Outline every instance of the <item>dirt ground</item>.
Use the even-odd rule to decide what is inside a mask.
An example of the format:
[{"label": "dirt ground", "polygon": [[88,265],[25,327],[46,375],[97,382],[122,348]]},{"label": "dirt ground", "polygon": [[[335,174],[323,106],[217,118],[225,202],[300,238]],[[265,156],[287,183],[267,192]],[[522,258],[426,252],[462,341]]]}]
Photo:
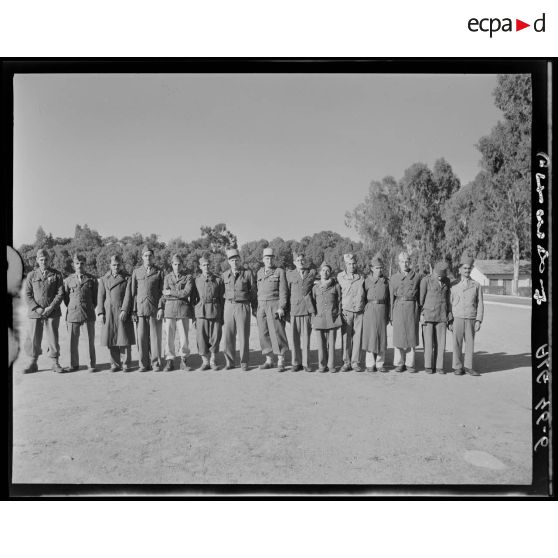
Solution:
[{"label": "dirt ground", "polygon": [[[422,348],[418,354],[419,373],[313,373],[256,369],[262,358],[259,350],[251,352],[252,369],[246,373],[239,370],[112,373],[108,368],[108,350],[98,346],[97,359],[103,369],[97,373],[87,373],[86,331],[82,332],[80,348],[82,370],[62,375],[51,372],[47,356],[39,358],[39,373],[22,375],[27,359],[21,355],[13,366],[13,483],[189,483],[450,484],[531,484],[531,401],[530,308],[487,304],[485,320],[476,340],[475,368],[483,374],[479,377],[424,374]],[[68,336],[63,322],[60,331],[63,366],[68,366]],[[252,323],[251,348],[259,348],[256,323]],[[451,368],[451,333],[446,346],[446,369]],[[393,364],[393,350],[389,350],[387,363]],[[194,331],[190,332],[191,347],[195,350]],[[311,357],[315,365],[318,356],[314,350]],[[200,363],[198,355],[192,358],[195,365]],[[387,330],[391,347],[391,326]]]}]

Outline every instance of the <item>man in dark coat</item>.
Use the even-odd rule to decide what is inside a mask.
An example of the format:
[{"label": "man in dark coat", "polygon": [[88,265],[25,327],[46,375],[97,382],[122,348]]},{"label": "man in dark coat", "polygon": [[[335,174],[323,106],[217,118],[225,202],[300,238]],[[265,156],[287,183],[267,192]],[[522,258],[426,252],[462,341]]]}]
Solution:
[{"label": "man in dark coat", "polygon": [[99,284],[97,302],[97,314],[101,319],[103,324],[101,334],[101,345],[109,348],[111,363],[111,370],[115,372],[121,370],[128,373],[131,369],[131,345],[135,343],[134,327],[131,319],[130,304],[130,275],[124,271],[120,255],[112,255],[110,261],[110,270],[99,279]]},{"label": "man in dark coat", "polygon": [[89,372],[96,372],[95,333],[95,309],[98,293],[98,283],[95,277],[85,272],[86,261],[84,255],[76,254],[73,259],[73,265],[75,272],[64,280],[64,299],[67,309],[66,316],[70,337],[70,366],[69,371],[76,371],[79,367],[79,338],[82,325],[86,325],[88,338],[89,358]]},{"label": "man in dark coat", "polygon": [[422,327],[424,351],[425,372],[430,374],[434,373],[445,374],[443,362],[446,339],[446,328],[453,322],[450,300],[450,282],[447,276],[447,266],[444,262],[440,262],[435,265],[433,274],[426,276],[421,280],[420,289],[420,305],[422,309],[420,320]]},{"label": "man in dark coat", "polygon": [[285,330],[285,322],[288,299],[288,291],[285,271],[281,268],[275,267],[273,249],[268,247],[263,250],[263,259],[264,267],[259,269],[257,273],[257,293],[258,301],[257,318],[261,348],[266,360],[260,365],[260,369],[268,369],[273,367],[272,354],[278,355],[278,362],[277,367],[279,372],[285,372],[284,356],[288,350],[288,342]]},{"label": "man in dark coat", "polygon": [[287,271],[286,278],[289,295],[289,311],[292,330],[292,343],[293,349],[292,370],[296,372],[302,370],[309,371],[309,362],[310,342],[312,329],[311,322],[311,315],[314,311],[310,294],[316,277],[316,271],[307,267],[304,253],[293,253],[294,270]]},{"label": "man in dark coat", "polygon": [[37,360],[42,351],[41,347],[43,334],[43,330],[46,330],[49,356],[52,360],[52,370],[59,372],[64,371],[59,362],[60,349],[59,344],[59,324],[61,313],[60,306],[64,296],[62,274],[48,266],[49,257],[45,250],[39,249],[36,255],[38,269],[31,271],[28,275],[25,283],[24,298],[28,307],[29,329],[28,339],[25,345],[31,360],[24,373],[32,373],[38,371]]},{"label": "man in dark coat", "polygon": [[130,297],[133,315],[133,320],[137,322],[137,340],[140,363],[140,372],[148,372],[153,365],[153,370],[158,372],[162,370],[162,354],[161,347],[163,310],[158,308],[164,285],[164,273],[154,265],[154,252],[149,246],[145,246],[142,251],[143,265],[133,270],[130,286]]},{"label": "man in dark coat", "polygon": [[251,270],[243,268],[240,262],[240,255],[238,249],[229,249],[226,254],[231,268],[222,273],[222,278],[224,285],[224,351],[227,370],[235,368],[236,340],[237,332],[239,337],[241,370],[248,371],[249,361],[249,345],[251,314],[256,315],[257,303],[256,282]]},{"label": "man in dark coat", "polygon": [[366,370],[370,372],[387,372],[385,365],[387,346],[387,325],[390,319],[390,299],[389,282],[383,275],[383,261],[378,257],[374,257],[371,263],[372,272],[366,279],[364,283],[364,291],[366,299],[366,304],[363,321],[362,349],[366,351]]},{"label": "man in dark coat", "polygon": [[415,363],[415,348],[418,344],[418,328],[420,309],[419,296],[421,276],[411,269],[410,258],[405,251],[399,255],[399,262],[400,272],[393,275],[390,279],[391,316],[393,321],[393,341],[396,357],[396,372],[402,372],[406,370],[412,373],[416,372]]},{"label": "man in dark coat", "polygon": [[208,257],[202,256],[199,260],[199,266],[202,273],[195,278],[195,285],[198,301],[194,309],[196,322],[196,334],[198,351],[202,358],[202,364],[199,370],[218,369],[216,358],[222,334],[224,291],[224,285],[221,277],[216,275],[209,271],[210,263]]},{"label": "man in dark coat", "polygon": [[181,368],[185,370],[191,370],[187,363],[187,358],[190,353],[188,338],[189,326],[189,319],[193,318],[193,310],[190,298],[194,291],[194,281],[192,276],[182,271],[182,257],[178,254],[173,254],[171,261],[173,271],[165,276],[164,281],[163,295],[158,306],[164,310],[163,323],[164,336],[165,340],[164,348],[166,363],[164,370],[169,371],[174,369],[176,331],[178,330],[180,347],[179,354],[181,361]]},{"label": "man in dark coat", "polygon": [[342,325],[342,289],[335,279],[331,277],[332,269],[325,261],[320,268],[320,280],[316,282],[312,289],[312,299],[315,312],[312,318],[312,326],[316,333],[318,349],[319,372],[337,372],[335,365],[335,352],[336,332]]}]

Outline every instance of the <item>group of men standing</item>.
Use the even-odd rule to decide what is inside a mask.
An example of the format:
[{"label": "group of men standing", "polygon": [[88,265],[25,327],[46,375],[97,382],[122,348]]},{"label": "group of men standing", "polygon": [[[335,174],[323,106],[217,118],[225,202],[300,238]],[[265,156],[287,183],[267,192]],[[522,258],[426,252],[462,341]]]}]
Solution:
[{"label": "group of men standing", "polygon": [[[200,272],[196,277],[183,272],[181,256],[172,255],[172,271],[166,274],[154,264],[154,252],[148,245],[142,249],[142,265],[127,274],[118,255],[112,255],[108,272],[98,279],[85,271],[85,257],[76,254],[73,259],[75,273],[63,280],[61,273],[49,268],[47,251],[37,250],[37,269],[29,273],[24,287],[30,325],[27,348],[31,361],[25,372],[36,372],[44,329],[47,334],[49,355],[57,372],[78,370],[79,364],[78,342],[82,325],[86,326],[89,344],[89,371],[96,371],[95,320],[102,319],[101,345],[109,348],[112,371],[131,371],[131,346],[137,341],[140,371],[173,371],[177,360],[176,339],[177,333],[179,366],[188,371],[190,351],[188,337],[190,320],[195,324],[197,348],[202,359],[201,370],[218,369],[216,358],[222,337],[224,341],[225,370],[235,369],[236,343],[238,336],[241,370],[248,370],[251,316],[256,316],[261,349],[265,359],[260,369],[276,367],[281,372],[286,370],[286,356],[289,346],[285,325],[290,321],[292,333],[292,371],[312,371],[309,360],[311,332],[315,330],[318,343],[319,371],[338,372],[334,360],[335,333],[341,328],[343,353],[342,371],[363,371],[362,352],[366,352],[366,370],[386,372],[387,324],[392,323],[396,371],[416,372],[415,349],[419,344],[419,328],[422,328],[425,372],[445,374],[443,359],[447,329],[453,330],[453,368],[455,374],[480,375],[473,368],[474,337],[483,319],[482,288],[469,277],[474,260],[465,255],[460,266],[461,280],[451,287],[445,263],[437,263],[432,274],[422,277],[412,270],[409,256],[403,252],[399,257],[399,272],[388,278],[384,276],[383,263],[377,256],[371,260],[371,273],[366,277],[358,272],[354,254],[344,254],[344,270],[332,277],[332,267],[325,262],[318,272],[307,267],[304,253],[293,253],[294,269],[286,271],[274,265],[274,253],[270,247],[263,250],[263,265],[256,274],[242,266],[238,249],[226,250],[230,268],[220,275],[210,272],[210,261],[204,256],[198,260]],[[70,338],[70,368],[60,367],[58,333],[62,301],[66,306],[66,320]],[[465,344],[465,363],[462,359],[463,340]]]}]

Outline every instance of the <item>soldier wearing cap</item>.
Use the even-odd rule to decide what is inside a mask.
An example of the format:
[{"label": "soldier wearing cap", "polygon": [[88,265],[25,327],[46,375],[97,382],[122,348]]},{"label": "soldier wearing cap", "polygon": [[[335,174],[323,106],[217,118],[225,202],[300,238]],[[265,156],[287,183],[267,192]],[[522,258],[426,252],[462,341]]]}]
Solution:
[{"label": "soldier wearing cap", "polygon": [[80,333],[82,325],[86,325],[88,338],[89,358],[89,372],[96,372],[95,333],[95,323],[96,317],[95,310],[98,292],[98,283],[95,277],[85,272],[86,259],[82,254],[76,254],[73,258],[73,265],[75,272],[64,280],[64,301],[67,308],[66,316],[70,337],[70,371],[76,371],[79,367],[79,353],[78,349]]},{"label": "soldier wearing cap", "polygon": [[130,304],[133,315],[133,319],[137,324],[137,341],[140,364],[139,372],[148,372],[153,365],[153,370],[158,372],[162,370],[162,320],[164,312],[159,306],[159,302],[162,295],[164,284],[164,273],[154,265],[154,252],[150,246],[144,246],[142,250],[142,257],[143,265],[133,269],[130,285]]},{"label": "soldier wearing cap", "polygon": [[257,273],[257,295],[258,301],[257,318],[261,349],[266,359],[264,363],[260,365],[260,369],[268,369],[273,367],[272,354],[278,355],[278,371],[285,372],[284,356],[288,349],[288,343],[285,331],[285,319],[288,300],[288,291],[285,271],[281,268],[275,267],[273,261],[274,257],[273,248],[264,248],[263,253],[263,259],[264,267],[259,269]]},{"label": "soldier wearing cap", "polygon": [[285,272],[288,289],[293,352],[292,371],[298,371],[303,370],[310,371],[309,362],[310,342],[312,329],[311,322],[311,315],[315,312],[310,294],[316,277],[316,270],[306,268],[305,254],[294,252],[292,257],[296,269]]},{"label": "soldier wearing cap", "polygon": [[203,256],[198,259],[201,272],[195,279],[195,285],[198,301],[194,308],[195,314],[198,351],[202,358],[202,364],[199,370],[218,369],[216,358],[222,334],[224,285],[221,277],[210,272],[209,267],[210,263],[208,257]]},{"label": "soldier wearing cap", "polygon": [[254,276],[251,270],[243,268],[240,262],[240,254],[236,248],[231,248],[226,253],[231,268],[222,273],[222,278],[224,285],[224,351],[227,370],[235,368],[236,342],[237,333],[239,338],[241,370],[247,371],[249,364],[249,343],[251,314],[256,315],[257,303],[256,284]]},{"label": "soldier wearing cap", "polygon": [[29,329],[28,339],[25,346],[31,361],[23,373],[32,373],[38,371],[37,360],[42,351],[41,347],[43,334],[43,330],[46,330],[49,356],[52,360],[52,369],[57,372],[64,372],[59,363],[59,355],[60,351],[58,331],[61,313],[60,306],[64,296],[62,273],[48,266],[49,257],[46,250],[38,249],[36,255],[38,268],[30,272],[25,280],[24,298],[28,307]]},{"label": "soldier wearing cap", "polygon": [[374,257],[371,262],[372,273],[367,277],[364,283],[364,290],[366,301],[363,322],[362,348],[366,351],[366,369],[370,372],[387,372],[385,364],[387,345],[387,325],[390,320],[390,293],[388,280],[383,275],[383,261],[378,257]]},{"label": "soldier wearing cap", "polygon": [[131,345],[136,344],[134,329],[129,310],[130,304],[130,275],[124,270],[120,255],[113,255],[110,259],[110,270],[99,279],[97,303],[97,315],[102,319],[101,345],[108,347],[111,361],[111,371],[115,372],[121,370],[127,372],[131,371]]},{"label": "soldier wearing cap", "polygon": [[188,339],[189,322],[194,316],[192,304],[192,295],[195,295],[194,280],[192,276],[183,272],[182,267],[182,257],[178,254],[173,254],[171,261],[173,271],[164,276],[163,296],[159,299],[159,309],[163,309],[164,356],[166,363],[164,371],[172,371],[174,367],[174,361],[176,357],[175,343],[176,333],[178,329],[180,366],[185,370],[191,370],[187,363],[187,358],[190,354]]},{"label": "soldier wearing cap", "polygon": [[[482,286],[470,277],[474,259],[465,253],[461,260],[460,270],[461,280],[451,287],[451,303],[453,315],[453,367],[455,375],[463,375],[465,372],[473,376],[480,376],[478,372],[473,369],[473,358],[475,333],[479,331],[483,318],[484,310]],[[464,367],[462,357],[463,341],[465,341],[465,354]]]},{"label": "soldier wearing cap", "polygon": [[411,269],[409,254],[402,252],[398,259],[400,272],[393,275],[390,279],[391,316],[393,323],[393,340],[397,362],[396,371],[401,372],[405,371],[416,372],[415,363],[415,348],[418,344],[418,327],[420,311],[420,286],[421,276]]},{"label": "soldier wearing cap", "polygon": [[342,300],[341,288],[337,281],[331,276],[332,268],[325,261],[320,268],[320,280],[316,282],[312,289],[312,300],[315,311],[312,318],[312,326],[316,333],[318,349],[319,372],[337,372],[335,365],[335,350],[336,332],[342,325]]},{"label": "soldier wearing cap", "polygon": [[342,372],[353,370],[357,372],[361,372],[361,355],[362,333],[363,318],[365,302],[364,287],[364,277],[356,272],[356,259],[354,254],[349,253],[343,255],[345,267],[345,271],[340,272],[337,276],[337,280],[342,290],[343,324],[342,332],[343,352],[343,359],[344,363],[341,369]]},{"label": "soldier wearing cap", "polygon": [[422,309],[420,319],[422,326],[425,372],[430,374],[434,373],[445,374],[443,361],[446,341],[446,328],[453,322],[450,299],[450,282],[447,276],[447,264],[439,261],[434,268],[434,272],[421,280],[420,289],[420,305]]}]

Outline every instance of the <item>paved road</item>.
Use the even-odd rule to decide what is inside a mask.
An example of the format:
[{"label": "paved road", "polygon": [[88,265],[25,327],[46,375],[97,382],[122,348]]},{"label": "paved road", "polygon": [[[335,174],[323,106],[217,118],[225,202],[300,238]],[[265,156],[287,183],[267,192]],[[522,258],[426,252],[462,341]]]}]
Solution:
[{"label": "paved road", "polygon": [[495,302],[509,304],[514,305],[525,306],[532,307],[532,299],[525,297],[517,297],[505,295],[495,295],[485,294],[483,298],[487,302]]}]

